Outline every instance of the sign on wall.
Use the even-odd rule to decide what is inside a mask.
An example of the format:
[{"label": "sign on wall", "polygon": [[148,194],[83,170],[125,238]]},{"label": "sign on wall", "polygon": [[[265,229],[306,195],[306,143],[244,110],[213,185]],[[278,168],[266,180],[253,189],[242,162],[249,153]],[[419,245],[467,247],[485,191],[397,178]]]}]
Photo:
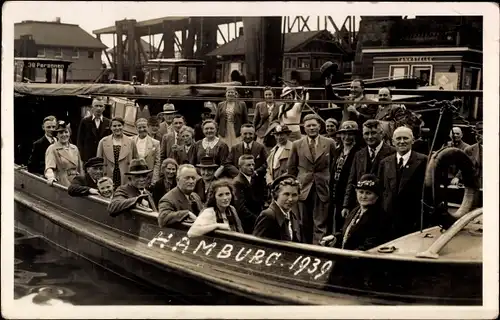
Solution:
[{"label": "sign on wall", "polygon": [[435,75],[434,80],[434,84],[439,88],[437,89],[450,90],[457,90],[458,86],[458,73],[456,72],[436,72]]}]

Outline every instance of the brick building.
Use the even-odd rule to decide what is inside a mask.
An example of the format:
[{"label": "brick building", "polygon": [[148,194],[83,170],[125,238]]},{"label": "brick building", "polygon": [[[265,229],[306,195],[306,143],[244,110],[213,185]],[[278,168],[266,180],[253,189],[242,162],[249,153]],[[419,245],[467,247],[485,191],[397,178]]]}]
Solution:
[{"label": "brick building", "polygon": [[[24,21],[19,23],[15,23],[14,29],[15,47],[15,57],[28,57],[51,58],[67,60],[73,61],[68,70],[67,77],[67,82],[92,82],[100,75],[103,69],[103,65],[101,57],[102,51],[108,47],[75,24],[71,24],[61,23],[58,17],[55,22],[39,21]],[[39,69],[40,77],[45,77],[44,71]]]}]

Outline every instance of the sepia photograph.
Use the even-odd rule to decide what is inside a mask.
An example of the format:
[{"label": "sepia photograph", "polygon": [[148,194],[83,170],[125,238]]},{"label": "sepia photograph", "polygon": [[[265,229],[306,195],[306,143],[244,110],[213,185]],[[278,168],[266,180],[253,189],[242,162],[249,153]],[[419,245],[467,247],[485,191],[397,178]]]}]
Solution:
[{"label": "sepia photograph", "polygon": [[15,1],[4,4],[2,12],[2,316],[7,319],[40,318],[294,318],[399,318],[485,319],[498,317],[498,188],[499,6],[491,3],[276,2],[140,2]]}]

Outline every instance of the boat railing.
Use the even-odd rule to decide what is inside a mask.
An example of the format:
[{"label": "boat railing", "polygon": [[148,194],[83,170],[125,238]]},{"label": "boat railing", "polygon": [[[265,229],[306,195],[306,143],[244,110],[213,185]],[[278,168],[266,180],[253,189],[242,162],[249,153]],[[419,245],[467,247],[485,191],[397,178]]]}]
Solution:
[{"label": "boat railing", "polygon": [[476,219],[483,214],[483,208],[478,208],[468,213],[459,219],[443,234],[426,250],[417,254],[416,256],[417,258],[438,259],[440,251],[444,248],[444,246],[450,242],[455,236],[459,232],[472,221]]}]

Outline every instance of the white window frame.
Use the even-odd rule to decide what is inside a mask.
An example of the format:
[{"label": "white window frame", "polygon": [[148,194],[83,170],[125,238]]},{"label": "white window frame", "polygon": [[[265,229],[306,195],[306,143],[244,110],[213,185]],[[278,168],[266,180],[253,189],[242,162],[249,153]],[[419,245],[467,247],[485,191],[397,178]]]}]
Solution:
[{"label": "white window frame", "polygon": [[433,84],[433,65],[429,64],[425,64],[421,65],[412,65],[411,68],[411,75],[413,76],[417,76],[415,75],[414,75],[415,69],[419,68],[422,69],[430,69],[429,79],[429,86],[432,86]]},{"label": "white window frame", "polygon": [[[78,59],[79,57],[79,49],[77,48],[73,48],[72,58]],[[76,56],[75,54],[76,52]]]},{"label": "white window frame", "polygon": [[392,65],[389,65],[389,77],[392,78],[393,76],[393,70],[397,68],[406,68],[407,70],[407,74],[404,75],[408,77],[409,77],[411,73],[411,69],[409,64],[396,64]]},{"label": "white window frame", "polygon": [[[37,57],[42,58],[46,57],[46,49],[44,48],[39,48],[38,50],[37,48]],[[38,52],[41,50],[43,50],[43,54],[39,54]]]},{"label": "white window frame", "polygon": [[[55,52],[54,57],[57,58],[62,58],[63,56],[63,49],[61,48],[55,48]],[[59,55],[57,54],[60,53]]]}]

